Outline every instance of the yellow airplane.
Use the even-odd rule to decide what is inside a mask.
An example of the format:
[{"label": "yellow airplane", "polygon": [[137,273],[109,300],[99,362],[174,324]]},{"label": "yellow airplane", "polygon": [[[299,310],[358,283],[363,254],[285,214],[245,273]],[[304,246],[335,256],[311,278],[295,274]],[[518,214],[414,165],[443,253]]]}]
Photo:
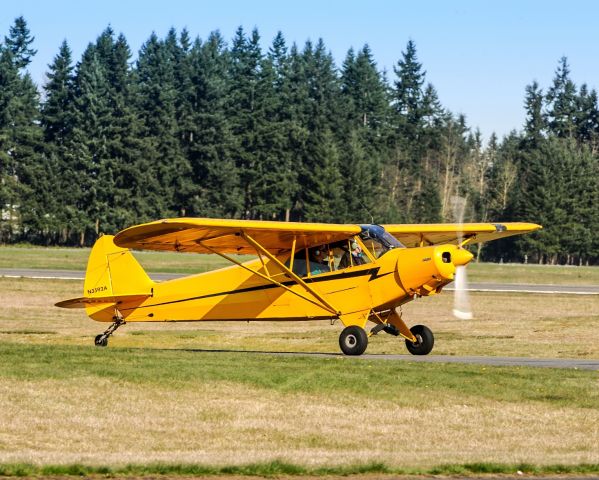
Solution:
[{"label": "yellow airplane", "polygon": [[[366,349],[369,337],[382,331],[403,338],[410,353],[424,356],[433,349],[434,335],[425,325],[407,327],[396,308],[418,297],[435,295],[454,280],[457,268],[465,266],[473,257],[465,245],[536,231],[541,226],[529,223],[508,223],[380,225],[331,224],[185,218],[161,220],[128,228],[115,235],[104,235],[97,240],[90,253],[84,283],[84,297],[58,302],[56,306],[69,308],[82,307],[93,320],[111,323],[110,327],[95,338],[95,345],[105,346],[116,329],[128,322],[309,320],[340,320],[344,327],[339,338],[340,349],[347,355],[361,355]],[[162,282],[152,281],[131,253],[130,249],[189,252],[219,255],[232,263],[228,268]],[[231,255],[250,254],[258,258],[242,263]],[[364,328],[369,321],[375,324],[368,334]]]}]

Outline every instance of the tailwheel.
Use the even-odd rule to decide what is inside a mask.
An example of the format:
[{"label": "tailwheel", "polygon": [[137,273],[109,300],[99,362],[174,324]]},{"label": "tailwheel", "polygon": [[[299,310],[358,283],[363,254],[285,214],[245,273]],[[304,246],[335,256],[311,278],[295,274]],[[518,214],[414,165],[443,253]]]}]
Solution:
[{"label": "tailwheel", "polygon": [[346,327],[341,333],[339,339],[339,344],[342,351],[345,355],[351,355],[355,356],[360,355],[366,350],[368,343],[368,336],[363,328],[354,325]]},{"label": "tailwheel", "polygon": [[408,340],[405,341],[408,351],[414,355],[427,355],[433,349],[434,341],[434,337],[432,331],[427,327],[423,325],[415,325],[410,330],[417,340],[415,343]]},{"label": "tailwheel", "polygon": [[108,329],[101,334],[96,336],[94,342],[96,346],[105,347],[108,345],[108,338],[122,325],[126,323],[118,311],[117,314],[113,318],[114,322],[110,325]]}]

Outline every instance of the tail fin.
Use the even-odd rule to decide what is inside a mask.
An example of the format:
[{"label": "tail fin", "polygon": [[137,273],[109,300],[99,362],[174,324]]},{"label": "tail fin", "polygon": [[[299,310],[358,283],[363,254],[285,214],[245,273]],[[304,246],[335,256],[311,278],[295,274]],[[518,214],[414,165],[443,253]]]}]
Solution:
[{"label": "tail fin", "polygon": [[104,235],[97,240],[90,253],[84,283],[84,297],[58,302],[56,306],[68,308],[86,308],[86,313],[95,320],[110,321],[115,310],[110,308],[122,302],[140,302],[152,295],[154,283],[128,249],[119,247],[114,244],[112,235]]},{"label": "tail fin", "polygon": [[88,261],[84,285],[84,296],[91,298],[129,295],[150,294],[154,283],[149,277],[128,249],[119,247],[114,244],[112,235],[104,235],[97,240],[91,251]]}]

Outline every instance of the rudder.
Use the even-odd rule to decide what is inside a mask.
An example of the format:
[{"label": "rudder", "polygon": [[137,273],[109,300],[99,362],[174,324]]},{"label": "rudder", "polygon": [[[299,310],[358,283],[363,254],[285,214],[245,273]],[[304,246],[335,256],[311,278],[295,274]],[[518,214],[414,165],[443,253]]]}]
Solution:
[{"label": "rudder", "polygon": [[154,283],[128,249],[119,247],[114,244],[112,235],[104,235],[98,239],[92,248],[88,261],[84,284],[83,297],[66,300],[56,303],[56,306],[64,308],[85,308],[87,315],[96,321],[111,322],[120,317],[122,319],[127,317],[127,312],[119,312],[119,305],[126,304],[130,307],[141,303],[149,297],[153,296],[153,289]]},{"label": "rudder", "polygon": [[100,297],[150,294],[154,284],[132,254],[129,249],[119,247],[114,244],[112,235],[103,235],[95,243],[90,253],[87,266],[84,284],[84,296],[89,298]]}]

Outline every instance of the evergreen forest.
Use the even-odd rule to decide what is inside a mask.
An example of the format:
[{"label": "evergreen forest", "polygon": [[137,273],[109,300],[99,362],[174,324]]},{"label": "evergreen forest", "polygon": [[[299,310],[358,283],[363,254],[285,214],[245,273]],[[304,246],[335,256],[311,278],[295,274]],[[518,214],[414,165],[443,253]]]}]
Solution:
[{"label": "evergreen forest", "polygon": [[183,216],[339,223],[412,223],[455,222],[462,216],[456,207],[465,204],[464,221],[486,222],[523,221],[543,224],[543,230],[534,234],[490,243],[476,253],[483,260],[582,265],[599,264],[599,108],[596,90],[572,82],[567,57],[559,59],[551,85],[523,85],[525,123],[500,140],[495,134],[487,141],[459,115],[446,110],[418,57],[415,41],[408,42],[391,72],[380,72],[368,45],[348,51],[342,65],[336,65],[323,40],[289,46],[280,32],[264,50],[258,30],[238,29],[232,39],[224,39],[217,30],[203,38],[192,38],[189,32],[172,29],[163,39],[152,33],[134,57],[124,35],[118,35],[109,27],[87,46],[80,59],[74,59],[67,40],[62,43],[47,70],[44,85],[36,85],[27,69],[36,52],[34,38],[24,18],[18,17],[0,43],[0,243],[27,242],[42,245],[91,245],[100,233],[113,233],[127,226],[162,218]]}]

